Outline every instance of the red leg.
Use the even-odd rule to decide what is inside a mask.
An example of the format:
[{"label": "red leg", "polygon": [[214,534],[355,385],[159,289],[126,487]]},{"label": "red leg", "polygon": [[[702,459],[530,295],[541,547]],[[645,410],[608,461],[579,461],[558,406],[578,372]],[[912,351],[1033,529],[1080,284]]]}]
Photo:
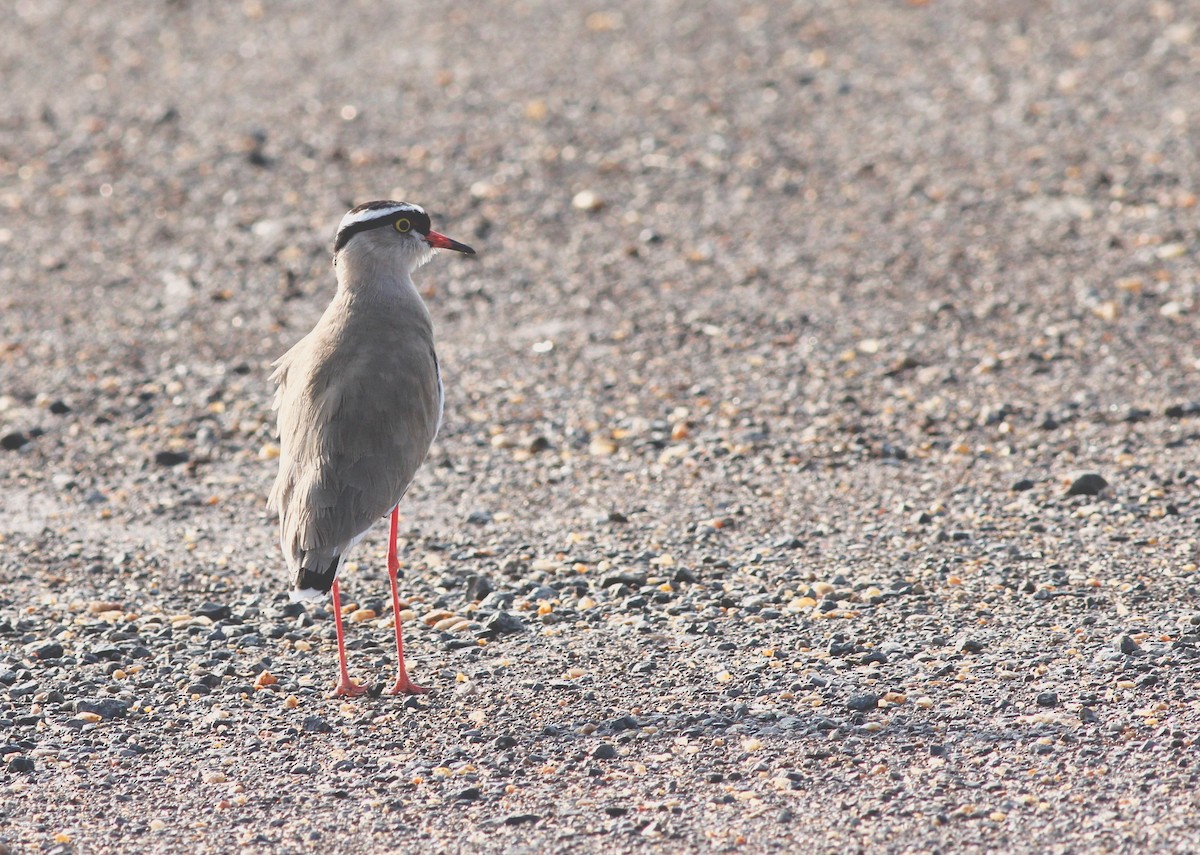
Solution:
[{"label": "red leg", "polygon": [[388,560],[388,568],[392,594],[398,664],[398,677],[393,687],[389,690],[389,694],[423,694],[429,690],[416,684],[408,676],[404,659],[398,588],[398,578],[399,563],[397,552],[398,508],[394,508],[391,515]]},{"label": "red leg", "polygon": [[332,588],[332,605],[334,610],[339,659],[339,681],[333,692],[332,697],[347,696],[353,697],[367,693],[367,688],[351,681],[348,674],[347,661],[344,643],[344,632],[338,583],[335,578]]}]

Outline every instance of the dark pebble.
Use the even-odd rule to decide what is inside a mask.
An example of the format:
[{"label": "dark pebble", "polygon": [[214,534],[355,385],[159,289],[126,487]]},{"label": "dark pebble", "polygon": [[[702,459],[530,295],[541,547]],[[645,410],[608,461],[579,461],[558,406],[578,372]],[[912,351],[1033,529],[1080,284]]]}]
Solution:
[{"label": "dark pebble", "polygon": [[472,602],[482,600],[495,590],[494,583],[486,576],[478,574],[471,574],[466,581],[466,599]]},{"label": "dark pebble", "polygon": [[1200,413],[1200,403],[1196,402],[1172,405],[1165,408],[1164,415],[1170,418],[1182,418],[1189,415]]},{"label": "dark pebble", "polygon": [[1015,492],[1021,492],[1030,490],[1035,486],[1035,482],[1029,479],[1021,479],[1013,484],[1010,489]]},{"label": "dark pebble", "polygon": [[614,746],[608,743],[600,743],[593,751],[591,756],[595,759],[600,760],[606,760],[615,759],[618,755]]},{"label": "dark pebble", "polygon": [[1058,705],[1059,701],[1058,695],[1054,692],[1041,692],[1036,697],[1036,702],[1038,706],[1047,707],[1054,707]]},{"label": "dark pebble", "polygon": [[25,755],[19,755],[10,759],[7,765],[7,771],[14,773],[26,773],[35,771],[35,763],[33,758]]},{"label": "dark pebble", "polygon": [[476,636],[488,639],[496,638],[501,635],[521,633],[526,631],[526,626],[522,620],[514,614],[504,611],[500,611],[491,615],[484,621],[482,630]]},{"label": "dark pebble", "polygon": [[1098,723],[1100,720],[1097,714],[1089,707],[1082,707],[1079,714],[1081,722],[1089,724]]},{"label": "dark pebble", "polygon": [[847,708],[854,711],[867,711],[877,709],[880,697],[878,694],[870,693],[853,696],[847,701]]},{"label": "dark pebble", "polygon": [[1094,472],[1085,472],[1075,476],[1067,492],[1067,496],[1082,495],[1097,495],[1108,486],[1108,482],[1100,475]]},{"label": "dark pebble", "polygon": [[478,787],[469,787],[459,792],[455,797],[457,800],[468,801],[475,801],[481,798],[482,794]]},{"label": "dark pebble", "polygon": [[15,431],[6,434],[0,437],[0,448],[7,450],[18,450],[29,442],[29,438],[23,433],[19,431]]},{"label": "dark pebble", "polygon": [[981,653],[985,646],[979,641],[962,635],[957,641],[955,645],[955,650],[960,653]]},{"label": "dark pebble", "polygon": [[505,750],[513,747],[518,744],[516,739],[509,735],[501,735],[496,738],[493,743],[493,747],[499,750]]},{"label": "dark pebble", "polygon": [[1120,634],[1113,639],[1113,647],[1122,654],[1131,655],[1140,651],[1139,645],[1127,634]]},{"label": "dark pebble", "polygon": [[606,723],[604,727],[613,732],[618,732],[626,730],[632,730],[641,727],[635,718],[627,715],[612,720]]},{"label": "dark pebble", "polygon": [[618,817],[626,815],[628,812],[628,807],[613,805],[604,807],[604,812],[611,817]]},{"label": "dark pebble", "polygon": [[212,602],[204,602],[194,610],[193,614],[200,617],[204,617],[214,621],[225,620],[231,618],[231,610],[229,606]]},{"label": "dark pebble", "polygon": [[697,578],[691,570],[681,567],[676,570],[673,576],[673,581],[679,583],[693,583],[697,582]]},{"label": "dark pebble", "polygon": [[601,581],[600,586],[603,590],[615,585],[624,585],[630,588],[639,588],[646,584],[646,574],[628,571],[608,576]]},{"label": "dark pebble", "polygon": [[71,412],[72,408],[62,400],[59,399],[52,402],[49,406],[49,410],[52,414],[61,415]]},{"label": "dark pebble", "polygon": [[489,511],[474,511],[467,516],[466,521],[468,524],[479,525],[486,525],[492,522],[493,516]]},{"label": "dark pebble", "polygon": [[327,733],[332,732],[333,728],[326,720],[318,716],[310,716],[305,718],[302,726],[305,733]]},{"label": "dark pebble", "polygon": [[[100,699],[82,699],[73,703],[75,712],[89,712],[97,714],[106,719],[123,718],[130,708],[130,703],[113,698],[102,698]],[[204,690],[207,694],[207,686]]]},{"label": "dark pebble", "polygon": [[156,465],[167,467],[173,467],[187,462],[189,459],[188,453],[165,450],[156,453],[154,458]]},{"label": "dark pebble", "polygon": [[64,648],[60,643],[51,641],[42,641],[25,646],[25,653],[42,661],[61,658],[64,652]]}]

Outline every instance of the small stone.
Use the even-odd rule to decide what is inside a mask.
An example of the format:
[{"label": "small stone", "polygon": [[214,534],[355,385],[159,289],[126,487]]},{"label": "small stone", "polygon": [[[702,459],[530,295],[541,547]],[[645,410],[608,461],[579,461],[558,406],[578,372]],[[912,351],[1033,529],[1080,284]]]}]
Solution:
[{"label": "small stone", "polygon": [[1041,692],[1036,697],[1036,702],[1038,706],[1045,707],[1054,707],[1058,705],[1059,701],[1057,693],[1053,692]]},{"label": "small stone", "polygon": [[482,600],[495,590],[493,583],[488,577],[480,574],[471,574],[466,581],[466,599],[471,602]]},{"label": "small stone", "polygon": [[1085,706],[1080,709],[1079,715],[1082,723],[1089,724],[1099,723],[1100,720],[1097,714],[1090,708]]},{"label": "small stone", "polygon": [[40,642],[34,642],[24,648],[26,654],[42,661],[57,659],[62,657],[64,652],[63,646],[59,643],[55,641],[42,641]]},{"label": "small stone", "polygon": [[984,645],[979,641],[964,635],[960,637],[956,642],[955,647],[956,652],[961,653],[979,653],[983,651]]},{"label": "small stone", "polygon": [[189,459],[188,453],[164,450],[156,453],[154,458],[156,465],[167,467],[171,467],[186,463]]},{"label": "small stone", "polygon": [[1086,472],[1075,475],[1067,492],[1068,496],[1082,495],[1091,496],[1097,495],[1108,486],[1108,482],[1099,474],[1094,472]]},{"label": "small stone", "polygon": [[865,693],[865,694],[853,696],[847,701],[847,708],[854,711],[868,711],[877,709],[880,698],[879,694],[871,693]]},{"label": "small stone", "polygon": [[1115,637],[1113,641],[1113,647],[1119,652],[1126,655],[1131,655],[1140,651],[1141,649],[1137,643],[1127,634],[1122,633]]},{"label": "small stone", "polygon": [[612,720],[606,723],[604,727],[613,732],[618,732],[626,730],[633,730],[639,728],[639,724],[633,716],[626,715]]},{"label": "small stone", "polygon": [[124,718],[130,707],[130,703],[114,698],[102,698],[100,699],[84,699],[74,702],[73,706],[75,713],[95,713],[106,719]]},{"label": "small stone", "polygon": [[490,639],[501,635],[521,633],[526,631],[526,627],[523,621],[514,614],[504,611],[499,611],[489,617],[484,621],[482,630],[478,636]]},{"label": "small stone", "polygon": [[33,758],[25,755],[18,755],[10,759],[7,764],[7,771],[14,773],[26,773],[35,771],[35,762]]},{"label": "small stone", "polygon": [[73,410],[70,406],[60,399],[59,399],[52,402],[49,406],[49,410],[52,414],[60,415],[67,414]]},{"label": "small stone", "polygon": [[457,793],[455,797],[457,800],[468,801],[474,801],[480,799],[482,795],[481,790],[477,787],[469,787]]},{"label": "small stone", "polygon": [[480,525],[486,525],[492,522],[493,516],[490,512],[481,510],[471,512],[466,519],[467,524]]},{"label": "small stone", "polygon": [[29,442],[29,438],[23,433],[19,431],[13,431],[0,437],[0,448],[7,450],[18,450]]},{"label": "small stone", "polygon": [[572,200],[572,206],[578,210],[587,211],[597,211],[603,207],[604,203],[596,193],[590,190],[584,190],[575,194]]},{"label": "small stone", "polygon": [[1022,492],[1030,490],[1035,486],[1035,482],[1029,479],[1022,479],[1015,482],[1010,489],[1014,492]]},{"label": "small stone", "polygon": [[1191,403],[1171,405],[1165,409],[1164,415],[1169,418],[1176,419],[1200,413],[1200,402],[1189,402]]},{"label": "small stone", "polygon": [[318,716],[310,716],[305,718],[302,724],[304,732],[309,733],[331,733],[333,729],[329,722]]},{"label": "small stone", "polygon": [[618,755],[614,746],[609,743],[600,743],[593,751],[591,756],[595,759],[600,760],[606,760],[615,759]]},{"label": "small stone", "polygon": [[193,615],[207,618],[215,622],[231,618],[231,608],[227,605],[218,604],[213,602],[204,602],[193,611]]}]

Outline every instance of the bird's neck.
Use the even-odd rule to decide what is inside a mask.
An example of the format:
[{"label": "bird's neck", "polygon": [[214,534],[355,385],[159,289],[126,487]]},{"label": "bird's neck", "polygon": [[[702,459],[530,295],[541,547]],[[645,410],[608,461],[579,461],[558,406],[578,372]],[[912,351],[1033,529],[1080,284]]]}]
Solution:
[{"label": "bird's neck", "polygon": [[420,299],[411,276],[413,266],[396,257],[395,252],[380,251],[368,245],[357,245],[353,242],[338,256],[335,268],[339,295],[347,298],[373,300]]}]

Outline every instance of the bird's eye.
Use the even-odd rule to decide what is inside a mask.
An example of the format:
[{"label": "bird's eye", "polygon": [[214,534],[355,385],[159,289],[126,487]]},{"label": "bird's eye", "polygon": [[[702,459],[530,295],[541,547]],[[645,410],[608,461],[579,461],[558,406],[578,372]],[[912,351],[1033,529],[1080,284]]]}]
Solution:
[{"label": "bird's eye", "polygon": [[410,231],[411,227],[411,223],[409,219],[405,218],[400,218],[395,221],[394,226],[395,230],[401,233],[406,233]]}]

